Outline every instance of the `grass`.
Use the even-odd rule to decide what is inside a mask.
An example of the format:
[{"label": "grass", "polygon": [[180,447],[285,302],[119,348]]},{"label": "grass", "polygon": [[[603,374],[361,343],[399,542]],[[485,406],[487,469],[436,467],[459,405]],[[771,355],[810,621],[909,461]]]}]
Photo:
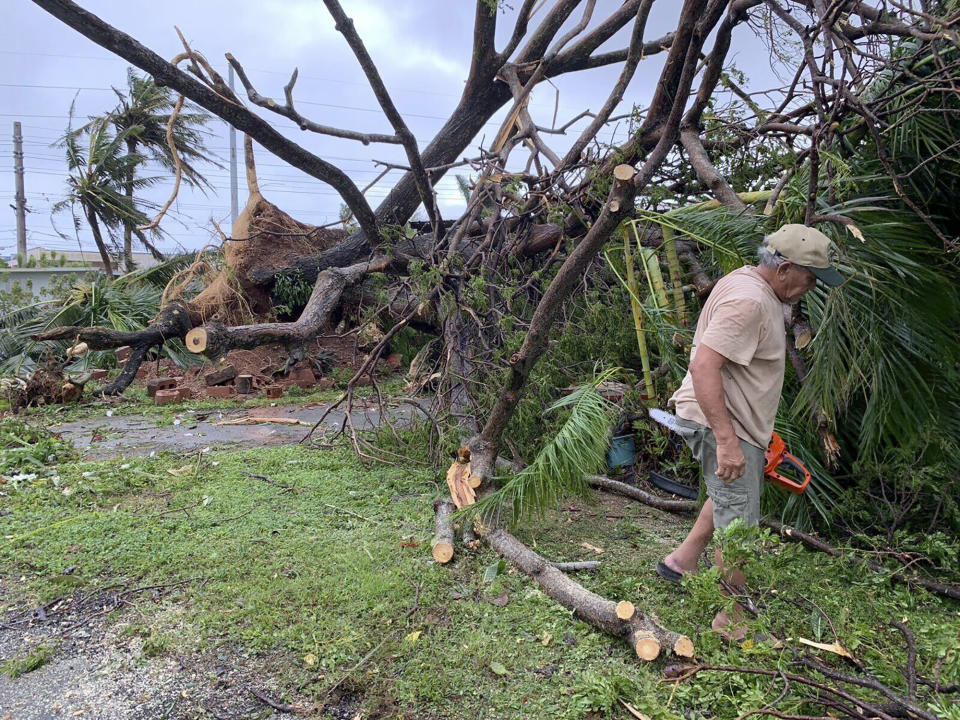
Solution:
[{"label": "grass", "polygon": [[[131,588],[187,581],[156,602],[146,594],[134,597],[136,611],[118,611],[109,618],[143,640],[144,657],[234,645],[257,657],[270,657],[281,686],[321,701],[334,685],[362,697],[362,716],[426,718],[582,718],[592,711],[626,717],[620,698],[653,718],[733,718],[774,699],[781,691],[762,676],[706,672],[681,685],[663,681],[664,660],[642,666],[625,643],[591,629],[544,595],[528,577],[498,565],[492,551],[458,552],[451,566],[436,566],[430,557],[432,499],[446,489],[441,474],[417,465],[364,467],[346,447],[323,450],[291,446],[205,453],[199,463],[174,454],[59,465],[57,486],[44,478],[16,489],[0,485],[5,515],[0,538],[0,568],[6,588],[0,611],[28,608],[80,590],[87,594],[117,582]],[[922,592],[890,585],[885,578],[856,570],[766,536],[726,538],[731,551],[747,548],[757,559],[748,565],[748,578],[763,591],[763,626],[789,636],[841,643],[883,681],[902,689],[906,646],[888,621],[907,618],[918,639],[918,673],[933,677],[938,661],[941,682],[960,682],[960,606]],[[730,648],[707,628],[707,620],[723,601],[707,573],[680,589],[659,581],[651,566],[684,535],[689,522],[638,504],[607,498],[598,503],[570,502],[516,534],[551,560],[601,559],[600,571],[579,576],[585,586],[612,599],[627,599],[656,613],[663,623],[692,637],[704,662],[785,668],[788,655],[763,648]],[[779,707],[803,710],[796,687]]]},{"label": "grass", "polygon": [[54,649],[48,645],[42,644],[37,646],[22,656],[13,658],[0,664],[0,672],[14,679],[38,669],[47,663],[54,656]]}]

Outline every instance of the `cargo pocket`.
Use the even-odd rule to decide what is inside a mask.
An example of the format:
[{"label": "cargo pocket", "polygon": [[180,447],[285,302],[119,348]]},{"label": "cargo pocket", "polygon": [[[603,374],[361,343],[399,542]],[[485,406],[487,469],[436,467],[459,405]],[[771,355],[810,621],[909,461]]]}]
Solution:
[{"label": "cargo pocket", "polygon": [[708,428],[697,423],[676,417],[676,432],[685,442],[690,449],[694,459],[699,462],[703,463],[704,436]]}]

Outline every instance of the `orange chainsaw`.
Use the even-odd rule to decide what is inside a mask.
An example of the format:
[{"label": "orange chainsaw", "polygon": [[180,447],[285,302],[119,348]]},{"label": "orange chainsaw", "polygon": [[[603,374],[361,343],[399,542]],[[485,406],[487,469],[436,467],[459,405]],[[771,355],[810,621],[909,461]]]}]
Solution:
[{"label": "orange chainsaw", "polygon": [[[765,454],[766,464],[764,470],[765,480],[777,487],[793,494],[802,494],[807,488],[811,480],[811,474],[803,464],[789,452],[784,441],[775,431]],[[674,415],[663,410],[652,408],[648,410],[651,419],[675,432],[679,432],[679,428]],[[788,474],[781,474],[780,469],[786,470]]]}]

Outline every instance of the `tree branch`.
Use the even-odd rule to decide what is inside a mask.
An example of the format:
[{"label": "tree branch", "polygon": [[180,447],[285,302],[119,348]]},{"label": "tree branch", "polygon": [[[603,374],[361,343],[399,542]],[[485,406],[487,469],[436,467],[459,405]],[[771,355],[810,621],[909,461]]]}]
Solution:
[{"label": "tree branch", "polygon": [[338,0],[322,0],[335,21],[337,30],[344,36],[362,68],[381,107],[396,133],[405,150],[422,203],[434,228],[434,236],[439,240],[443,231],[442,223],[434,194],[415,139],[393,102],[372,59],[366,49],[350,18],[346,16]]},{"label": "tree branch", "polygon": [[734,190],[718,172],[712,163],[700,139],[699,135],[695,130],[688,128],[681,131],[680,136],[681,143],[686,151],[690,163],[700,180],[723,205],[736,212],[742,212],[747,208]]},{"label": "tree branch", "polygon": [[292,92],[299,71],[295,69],[288,84],[284,89],[286,101],[284,105],[279,104],[271,98],[259,94],[249,80],[241,64],[231,53],[226,53],[225,57],[234,69],[247,93],[249,100],[255,104],[276,113],[293,121],[303,130],[345,139],[355,140],[367,145],[374,143],[401,144],[401,139],[395,135],[364,133],[332,127],[316,123],[302,116],[294,107]]},{"label": "tree branch", "polygon": [[361,229],[371,243],[379,239],[378,222],[371,208],[352,180],[337,167],[323,160],[285,137],[265,121],[252,113],[242,105],[225,85],[215,90],[192,78],[134,39],[69,0],[32,0],[35,4],[97,44],[114,53],[153,76],[158,85],[171,87],[248,135],[273,154],[308,174],[334,187],[354,214]]}]

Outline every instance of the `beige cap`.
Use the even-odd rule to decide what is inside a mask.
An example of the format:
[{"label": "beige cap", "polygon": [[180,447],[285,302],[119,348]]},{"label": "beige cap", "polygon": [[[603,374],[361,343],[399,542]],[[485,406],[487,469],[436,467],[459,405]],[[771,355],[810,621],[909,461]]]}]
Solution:
[{"label": "beige cap", "polygon": [[839,286],[845,279],[830,263],[829,258],[830,239],[819,230],[800,224],[786,224],[765,238],[765,245],[791,263],[807,269],[828,286]]}]

